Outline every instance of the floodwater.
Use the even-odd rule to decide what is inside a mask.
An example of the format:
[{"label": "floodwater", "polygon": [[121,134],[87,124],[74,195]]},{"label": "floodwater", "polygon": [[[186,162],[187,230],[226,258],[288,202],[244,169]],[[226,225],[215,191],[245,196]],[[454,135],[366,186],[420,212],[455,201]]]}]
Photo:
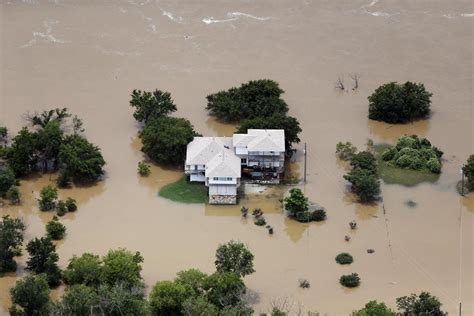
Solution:
[{"label": "floodwater", "polygon": [[[465,316],[474,313],[473,283],[474,193],[462,198],[455,191],[461,165],[474,150],[472,53],[474,10],[472,1],[412,0],[374,0],[306,1],[302,0],[170,1],[134,0],[124,1],[0,0],[1,57],[0,62],[0,121],[15,133],[24,123],[23,113],[65,106],[84,120],[87,137],[101,147],[107,163],[105,180],[93,187],[60,190],[61,197],[72,196],[78,200],[80,210],[63,218],[68,234],[58,245],[61,267],[74,255],[89,251],[104,255],[111,248],[124,247],[144,254],[143,275],[148,286],[159,280],[173,278],[177,271],[193,267],[212,273],[214,252],[218,244],[234,239],[244,241],[255,255],[255,274],[245,278],[257,312],[269,310],[271,302],[292,302],[294,314],[299,307],[332,315],[345,315],[372,299],[383,300],[393,307],[396,297],[426,289],[440,298],[446,311],[456,315],[461,300]],[[243,201],[249,208],[262,207],[276,234],[272,236],[249,220],[241,219],[238,207],[178,204],[156,196],[160,187],[180,177],[180,172],[154,166],[149,178],[139,178],[136,173],[137,162],[143,159],[136,136],[138,128],[128,103],[132,88],[169,90],[178,106],[177,115],[190,119],[198,132],[207,135],[230,135],[235,128],[207,117],[205,95],[253,79],[272,78],[281,84],[292,115],[300,120],[303,130],[301,138],[308,146],[308,183],[302,187],[310,199],[326,207],[329,217],[324,223],[300,224],[285,218],[277,201],[283,190],[271,188],[262,193],[257,192]],[[334,157],[335,143],[348,140],[362,149],[368,138],[378,142],[391,142],[404,133],[414,133],[427,137],[446,153],[442,176],[436,183],[407,188],[396,185],[382,185],[385,213],[381,204],[366,206],[355,203],[342,178],[345,168]],[[423,82],[433,94],[432,119],[401,126],[367,121],[367,97],[379,84],[393,80]],[[18,207],[2,207],[0,213],[23,217],[27,223],[26,240],[44,234],[44,225],[54,214],[38,212],[34,198],[53,175],[46,175],[20,181],[24,203]],[[23,274],[25,258],[20,258],[19,273],[0,278],[0,315],[9,307],[8,288]],[[341,274],[359,272],[362,282],[358,289],[346,290],[337,283]],[[355,262],[347,267],[338,266],[333,258],[342,251],[353,254]],[[353,91],[349,73],[360,73],[360,89]],[[349,92],[335,91],[334,82],[342,76]],[[309,279],[312,287],[303,290],[298,287],[299,278]],[[359,229],[350,233],[348,223],[355,218]],[[302,152],[293,158],[302,173]],[[410,199],[418,205],[412,209],[405,204]],[[353,236],[349,244],[343,240],[346,234]]]}]

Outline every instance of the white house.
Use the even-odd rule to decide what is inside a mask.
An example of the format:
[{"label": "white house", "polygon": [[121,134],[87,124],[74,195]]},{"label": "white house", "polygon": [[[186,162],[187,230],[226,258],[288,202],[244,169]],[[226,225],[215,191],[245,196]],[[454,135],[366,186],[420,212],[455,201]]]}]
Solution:
[{"label": "white house", "polygon": [[231,137],[195,137],[192,142],[188,144],[185,165],[185,172],[189,177],[190,181],[203,182],[209,189],[209,204],[235,204],[237,200],[237,190],[240,186],[242,171],[252,177],[269,181],[278,182],[280,174],[284,171],[285,143],[284,130],[271,130],[249,129],[247,134],[235,134]]}]

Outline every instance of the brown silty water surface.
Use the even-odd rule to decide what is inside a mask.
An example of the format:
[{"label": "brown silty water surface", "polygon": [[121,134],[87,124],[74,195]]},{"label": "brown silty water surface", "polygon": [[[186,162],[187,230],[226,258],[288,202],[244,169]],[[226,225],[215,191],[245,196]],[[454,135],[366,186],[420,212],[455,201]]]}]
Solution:
[{"label": "brown silty water surface", "polygon": [[[1,88],[0,121],[14,133],[25,123],[21,114],[63,106],[83,118],[88,138],[100,146],[107,162],[105,179],[94,187],[60,190],[61,197],[72,196],[78,200],[79,210],[64,217],[68,235],[58,246],[61,267],[65,267],[72,255],[89,251],[104,255],[111,248],[124,247],[144,254],[143,275],[148,286],[159,280],[173,278],[177,271],[193,267],[212,273],[214,253],[219,243],[235,239],[245,242],[255,255],[255,273],[244,280],[255,296],[255,310],[268,311],[272,300],[285,298],[304,308],[334,315],[345,315],[372,299],[383,300],[393,307],[396,297],[427,289],[440,298],[446,311],[455,314],[461,299],[465,316],[473,313],[473,245],[474,193],[462,198],[455,191],[461,165],[473,151],[472,52],[474,11],[472,1],[394,1],[390,0],[292,1],[67,1],[1,1]],[[137,130],[128,102],[131,89],[163,89],[171,92],[179,109],[176,115],[190,119],[198,132],[207,135],[230,135],[235,126],[222,124],[207,116],[205,95],[252,79],[273,78],[286,90],[284,97],[303,128],[301,139],[308,144],[308,183],[301,187],[310,199],[327,207],[328,220],[319,224],[300,224],[285,218],[278,200],[285,189],[273,188],[251,194],[242,202],[252,208],[262,207],[276,234],[269,236],[266,230],[240,218],[239,208],[175,203],[156,196],[160,187],[180,177],[182,172],[154,166],[149,178],[139,178],[136,173],[137,162],[143,158],[136,136]],[[392,142],[405,132],[426,136],[446,153],[442,174],[437,183],[407,188],[397,185],[382,185],[385,215],[380,204],[365,206],[354,202],[342,177],[346,170],[334,157],[335,143],[348,140],[362,149],[368,137],[377,142]],[[379,84],[393,80],[423,82],[433,94],[432,118],[400,127],[367,120],[367,97]],[[28,225],[25,241],[44,234],[44,225],[54,214],[39,212],[34,198],[53,175],[21,180],[22,206],[1,208],[0,213],[23,217]],[[8,290],[23,273],[26,258],[21,257],[17,273],[0,278],[0,314],[4,314],[10,304]],[[348,291],[338,284],[340,274],[358,272],[362,281],[360,288]],[[333,258],[342,251],[353,254],[355,262],[347,267],[338,266]],[[352,91],[348,72],[361,74],[360,89]],[[340,92],[333,88],[337,76],[343,76],[349,92]],[[297,173],[302,171],[302,150],[294,157]],[[305,290],[297,288],[300,277],[308,279],[312,286]],[[357,219],[358,229],[350,233],[348,222]],[[406,207],[407,199],[417,202],[416,208]],[[343,239],[348,233],[353,237],[348,244]],[[367,248],[373,248],[376,252],[368,255]]]}]

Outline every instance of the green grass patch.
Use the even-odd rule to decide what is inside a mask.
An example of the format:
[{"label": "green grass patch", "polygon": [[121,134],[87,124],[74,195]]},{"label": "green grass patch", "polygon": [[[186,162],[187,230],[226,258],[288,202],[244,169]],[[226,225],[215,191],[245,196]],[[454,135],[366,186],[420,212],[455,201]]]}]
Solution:
[{"label": "green grass patch", "polygon": [[175,182],[168,184],[161,188],[159,192],[159,196],[166,198],[173,201],[184,203],[208,203],[208,189],[203,183],[197,182],[189,182],[186,176],[184,176]]},{"label": "green grass patch", "polygon": [[406,186],[414,186],[420,183],[424,182],[428,182],[435,183],[439,178],[441,174],[434,174],[427,170],[419,170],[405,169],[392,166],[390,163],[386,162],[381,159],[382,153],[391,145],[385,144],[378,144],[374,146],[375,153],[377,160],[379,176],[385,183],[390,184],[398,184]]}]

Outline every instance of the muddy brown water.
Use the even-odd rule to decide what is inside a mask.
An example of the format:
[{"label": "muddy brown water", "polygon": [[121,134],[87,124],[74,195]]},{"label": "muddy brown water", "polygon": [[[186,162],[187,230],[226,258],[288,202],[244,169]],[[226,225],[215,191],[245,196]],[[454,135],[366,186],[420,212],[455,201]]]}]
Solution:
[{"label": "muddy brown water", "polygon": [[[234,239],[244,241],[255,255],[256,273],[244,279],[254,295],[255,310],[267,311],[272,301],[292,301],[294,314],[298,305],[332,315],[345,315],[372,299],[383,300],[393,307],[396,297],[426,289],[440,298],[446,311],[454,315],[461,300],[465,316],[473,313],[473,283],[474,193],[462,198],[455,191],[460,166],[473,151],[472,54],[474,9],[471,1],[394,1],[390,0],[292,1],[96,1],[34,0],[14,1],[0,0],[1,69],[0,74],[0,121],[15,133],[24,124],[23,113],[65,106],[84,120],[87,137],[100,146],[107,161],[106,178],[95,187],[60,190],[61,197],[72,196],[78,200],[79,210],[64,217],[68,235],[58,246],[61,267],[74,255],[89,251],[101,254],[112,248],[123,247],[144,254],[143,277],[149,287],[159,280],[172,278],[178,270],[194,267],[209,273],[213,271],[214,252],[219,243]],[[139,178],[136,173],[137,162],[143,159],[136,139],[137,127],[127,100],[132,89],[163,89],[171,92],[179,109],[176,115],[190,119],[198,131],[205,135],[230,135],[235,128],[209,118],[204,108],[207,94],[257,78],[273,78],[286,90],[284,97],[303,127],[301,139],[308,144],[308,183],[302,187],[309,197],[328,208],[328,221],[318,224],[299,224],[285,218],[278,204],[278,189],[250,195],[244,202],[251,207],[262,207],[276,234],[271,236],[248,220],[241,220],[238,207],[179,204],[157,197],[160,186],[180,178],[181,172],[154,166],[149,178]],[[427,137],[445,152],[443,173],[437,183],[407,188],[396,185],[382,185],[386,215],[380,204],[365,206],[355,203],[342,177],[346,169],[334,157],[335,143],[347,140],[362,148],[368,137],[377,142],[391,142],[404,133],[415,133]],[[392,80],[422,81],[433,94],[432,119],[400,126],[367,121],[367,97],[379,84]],[[0,213],[23,217],[27,223],[26,240],[44,234],[44,225],[54,214],[39,212],[33,197],[55,176],[47,175],[20,181],[24,204],[17,207],[2,207]],[[0,314],[5,314],[10,303],[8,290],[23,273],[26,258],[21,257],[17,273],[0,278]],[[341,274],[358,272],[363,282],[358,289],[346,290],[337,283]],[[356,261],[348,267],[338,266],[333,259],[341,251],[351,252]],[[353,92],[348,72],[361,75],[359,90]],[[348,92],[335,91],[334,84],[338,76],[343,76]],[[305,290],[297,288],[300,277],[308,279],[312,286]],[[350,233],[348,221],[358,220],[358,229]],[[294,157],[301,173],[302,157],[300,152]],[[417,202],[415,209],[406,206],[407,199]],[[349,244],[343,240],[346,234],[353,236]],[[367,248],[375,248],[375,253],[367,255]]]}]

